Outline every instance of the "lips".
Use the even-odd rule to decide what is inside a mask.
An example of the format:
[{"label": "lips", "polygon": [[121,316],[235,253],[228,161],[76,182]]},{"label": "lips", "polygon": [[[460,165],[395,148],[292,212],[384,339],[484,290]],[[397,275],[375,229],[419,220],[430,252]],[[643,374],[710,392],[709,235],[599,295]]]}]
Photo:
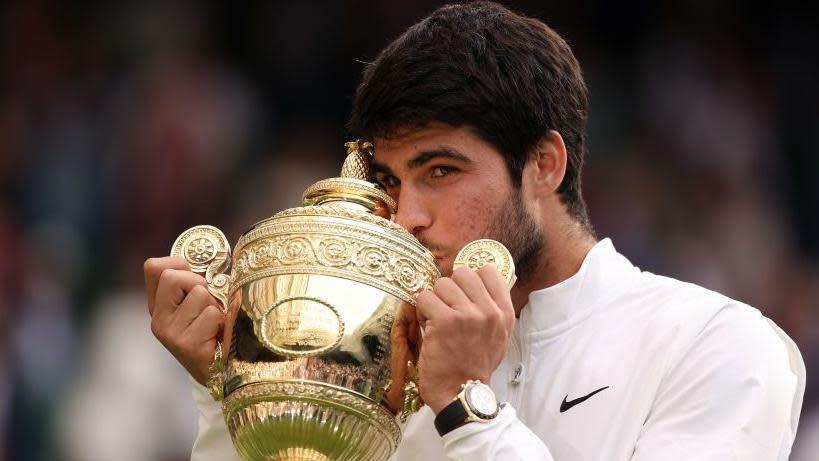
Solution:
[{"label": "lips", "polygon": [[424,247],[428,249],[432,255],[434,260],[434,264],[437,266],[442,275],[448,275],[449,271],[443,270],[447,268],[451,269],[451,263],[441,246],[433,244],[420,236],[416,236]]}]

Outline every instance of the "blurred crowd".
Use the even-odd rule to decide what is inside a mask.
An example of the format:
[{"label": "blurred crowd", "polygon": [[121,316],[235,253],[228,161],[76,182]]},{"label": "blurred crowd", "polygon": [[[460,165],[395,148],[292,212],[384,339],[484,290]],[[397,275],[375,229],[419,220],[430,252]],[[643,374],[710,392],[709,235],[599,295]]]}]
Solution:
[{"label": "blurred crowd", "polygon": [[[237,4],[180,1],[64,2],[32,0],[3,2],[0,11],[0,331],[0,460],[173,461],[188,459],[197,419],[185,373],[151,336],[142,285],[142,260],[167,254],[175,237],[187,227],[208,222],[221,228],[233,243],[250,224],[298,203],[302,189],[314,181],[335,174],[344,154],[345,120],[362,65],[405,28],[437,7],[440,2],[316,1],[260,1]],[[736,1],[714,0],[707,2],[633,2],[506,2],[515,9],[543,19],[568,38],[583,66],[591,93],[590,148],[583,188],[597,232],[644,269],[698,283],[754,305],[788,332],[800,348],[808,369],[808,387],[793,461],[819,460],[819,168],[819,40],[817,29],[798,6],[759,7]]]}]

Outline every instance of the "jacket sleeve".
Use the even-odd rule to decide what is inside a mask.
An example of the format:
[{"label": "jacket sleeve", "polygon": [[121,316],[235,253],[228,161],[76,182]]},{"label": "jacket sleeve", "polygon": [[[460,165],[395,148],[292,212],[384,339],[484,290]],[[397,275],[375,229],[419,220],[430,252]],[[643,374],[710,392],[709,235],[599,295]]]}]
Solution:
[{"label": "jacket sleeve", "polygon": [[515,410],[507,403],[495,419],[488,423],[470,423],[452,431],[444,436],[442,440],[447,459],[459,461],[474,460],[502,460],[506,461],[523,460],[535,460],[552,461],[553,457],[542,441],[517,418]]},{"label": "jacket sleeve", "polygon": [[234,448],[224,420],[220,403],[213,400],[206,389],[191,378],[194,399],[199,411],[199,429],[191,454],[191,461],[241,461]]},{"label": "jacket sleeve", "polygon": [[805,387],[805,367],[797,347],[779,328],[756,310],[744,305],[729,304],[716,313],[686,350],[682,352],[661,383],[652,409],[648,416],[636,446],[632,461],[679,459],[698,461],[724,460],[745,461],[787,460],[796,431]]}]

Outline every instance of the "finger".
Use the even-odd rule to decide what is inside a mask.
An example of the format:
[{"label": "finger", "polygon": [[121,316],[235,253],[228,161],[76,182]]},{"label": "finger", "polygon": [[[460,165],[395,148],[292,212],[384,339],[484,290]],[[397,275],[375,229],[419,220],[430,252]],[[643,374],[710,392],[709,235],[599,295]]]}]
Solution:
[{"label": "finger", "polygon": [[438,297],[436,293],[430,290],[423,290],[417,297],[417,303],[416,307],[418,312],[419,322],[423,322],[422,324],[425,329],[427,324],[435,319],[445,317],[452,314],[453,310],[443,301]]},{"label": "finger", "polygon": [[474,304],[480,306],[491,306],[492,299],[484,285],[482,278],[474,271],[464,267],[460,267],[454,271],[451,278],[471,301]]},{"label": "finger", "polygon": [[390,376],[391,383],[386,398],[394,412],[401,408],[406,380],[407,362],[416,360],[414,353],[412,334],[418,328],[416,316],[414,307],[406,303],[401,305],[396,315],[391,332]]},{"label": "finger", "polygon": [[417,338],[417,332],[419,320],[417,313],[417,309],[413,306],[407,303],[403,303],[399,308],[395,316],[392,332],[396,333],[391,336],[398,334],[406,334],[408,341],[415,342]]},{"label": "finger", "polygon": [[187,270],[165,269],[161,274],[156,292],[154,310],[151,317],[164,317],[172,315],[188,294],[195,286],[206,285],[205,279],[201,276]]},{"label": "finger", "polygon": [[471,304],[471,301],[458,285],[450,278],[446,277],[440,277],[435,283],[433,289],[434,294],[446,305],[453,309],[463,308]]},{"label": "finger", "polygon": [[[420,309],[416,307],[415,312],[416,318],[418,323],[422,330],[425,326],[426,322],[428,319],[424,313]],[[419,293],[419,298],[421,297]],[[432,291],[430,290],[425,290],[428,291]]]},{"label": "finger", "polygon": [[154,305],[157,289],[162,272],[166,269],[189,270],[187,262],[182,257],[162,257],[160,258],[150,258],[146,260],[143,266],[147,299],[148,303],[149,314],[153,316]]},{"label": "finger", "polygon": [[[416,298],[416,305],[414,309],[413,309],[416,320],[422,331],[428,318],[421,309],[416,306],[420,299],[426,299],[427,295],[423,293],[427,291],[432,292],[429,288],[420,293]],[[428,302],[427,300],[422,302]]]},{"label": "finger", "polygon": [[514,308],[511,300],[510,289],[498,271],[495,265],[491,263],[481,268],[477,273],[481,279],[486,290],[497,306],[507,314],[511,313],[514,317]]},{"label": "finger", "polygon": [[183,331],[206,309],[208,305],[216,305],[217,301],[208,291],[203,285],[196,285],[191,290],[179,306],[174,316],[173,324],[176,331]]},{"label": "finger", "polygon": [[202,312],[188,327],[185,331],[184,335],[197,343],[204,343],[218,337],[223,325],[225,316],[219,308],[215,305],[208,305]]}]

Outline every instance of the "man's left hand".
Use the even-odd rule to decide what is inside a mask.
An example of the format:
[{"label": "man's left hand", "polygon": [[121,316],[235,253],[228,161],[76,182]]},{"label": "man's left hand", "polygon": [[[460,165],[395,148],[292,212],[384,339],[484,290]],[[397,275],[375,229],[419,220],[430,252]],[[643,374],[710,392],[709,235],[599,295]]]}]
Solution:
[{"label": "man's left hand", "polygon": [[457,268],[450,277],[442,277],[435,284],[433,290],[426,290],[417,296],[418,317],[424,331],[418,366],[420,394],[423,400],[437,414],[457,396],[463,384],[470,380],[480,380],[486,384],[506,353],[515,323],[515,314],[508,287],[493,264],[489,264],[477,272],[464,268]]}]

